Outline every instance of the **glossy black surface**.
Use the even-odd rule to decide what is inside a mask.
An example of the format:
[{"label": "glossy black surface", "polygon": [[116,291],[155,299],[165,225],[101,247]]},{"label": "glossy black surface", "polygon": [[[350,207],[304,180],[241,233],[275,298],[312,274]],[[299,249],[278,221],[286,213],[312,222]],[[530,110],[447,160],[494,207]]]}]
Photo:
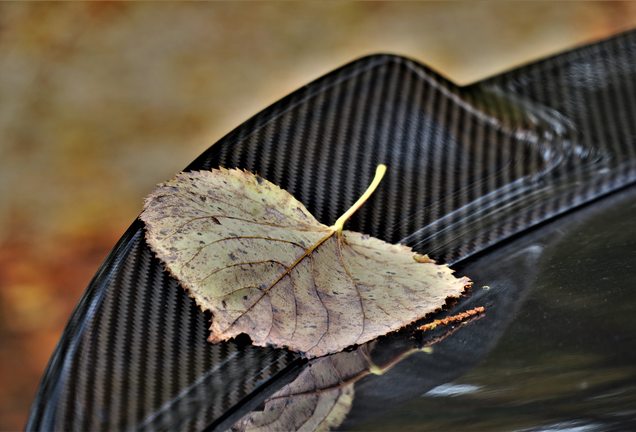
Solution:
[{"label": "glossy black surface", "polygon": [[436,345],[432,354],[417,353],[381,377],[367,377],[358,383],[352,411],[342,426],[342,430],[437,430],[470,431],[499,430],[560,430],[581,431],[636,430],[636,205],[636,188],[631,188],[543,226],[463,263],[457,270],[475,279],[475,291],[473,297],[454,308],[458,311],[477,304],[487,305],[486,317],[464,327],[450,338]]}]

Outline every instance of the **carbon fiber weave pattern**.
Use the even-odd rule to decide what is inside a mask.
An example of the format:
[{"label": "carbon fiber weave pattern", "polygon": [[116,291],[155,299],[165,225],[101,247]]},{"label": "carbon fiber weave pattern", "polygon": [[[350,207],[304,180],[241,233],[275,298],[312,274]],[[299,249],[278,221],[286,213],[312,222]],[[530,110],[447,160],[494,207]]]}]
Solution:
[{"label": "carbon fiber weave pattern", "polygon": [[[364,191],[378,162],[389,165],[387,176],[374,196],[346,226],[392,242],[403,242],[452,264],[533,225],[635,181],[636,177],[636,31],[533,64],[462,89],[412,60],[385,54],[360,59],[298,90],[241,125],[198,158],[187,169],[207,169],[218,166],[247,168],[290,191],[323,223],[330,224]],[[208,320],[154,259],[143,239],[142,224],[137,220],[121,239],[88,288],[52,358],[31,412],[27,430],[202,429],[216,424],[249,401],[254,392],[265,391],[301,362],[295,355],[280,350],[260,349],[234,342],[215,345],[206,343]]]}]

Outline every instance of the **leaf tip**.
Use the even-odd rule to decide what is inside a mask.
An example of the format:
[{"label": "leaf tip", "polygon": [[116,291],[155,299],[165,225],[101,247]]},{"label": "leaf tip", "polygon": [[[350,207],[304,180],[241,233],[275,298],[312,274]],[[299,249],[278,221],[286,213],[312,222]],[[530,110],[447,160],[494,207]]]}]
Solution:
[{"label": "leaf tip", "polygon": [[434,264],[437,262],[436,261],[430,258],[427,254],[423,254],[415,253],[413,257],[416,262],[421,263],[430,263]]}]

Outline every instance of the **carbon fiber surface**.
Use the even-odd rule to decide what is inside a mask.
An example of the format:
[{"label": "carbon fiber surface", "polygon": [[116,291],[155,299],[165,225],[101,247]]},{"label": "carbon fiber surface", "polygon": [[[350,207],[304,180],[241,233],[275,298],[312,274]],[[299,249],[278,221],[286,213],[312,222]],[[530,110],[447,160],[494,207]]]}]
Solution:
[{"label": "carbon fiber surface", "polygon": [[[537,223],[633,182],[636,178],[636,31],[516,70],[466,88],[457,87],[414,61],[384,54],[358,60],[302,88],[252,118],[209,149],[186,169],[191,170],[221,166],[248,168],[291,192],[323,223],[331,224],[366,188],[376,164],[384,161],[390,168],[379,190],[347,226],[394,243],[401,241],[446,262],[455,263]],[[208,316],[201,314],[176,282],[166,275],[143,241],[142,224],[136,221],[117,245],[88,288],[52,358],[33,406],[27,430],[187,429],[196,431],[217,423],[248,405],[254,394],[275,387],[301,363],[294,355],[274,349],[258,349],[235,342],[213,345],[206,342]]]}]

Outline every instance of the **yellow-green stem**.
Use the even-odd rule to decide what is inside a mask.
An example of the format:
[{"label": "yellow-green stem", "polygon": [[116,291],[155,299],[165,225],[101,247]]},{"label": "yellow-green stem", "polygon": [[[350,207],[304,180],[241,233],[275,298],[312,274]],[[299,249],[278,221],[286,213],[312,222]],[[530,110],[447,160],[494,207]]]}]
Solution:
[{"label": "yellow-green stem", "polygon": [[338,234],[342,232],[345,222],[364,204],[377,188],[385,173],[387,168],[383,163],[377,166],[375,175],[371,183],[362,195],[341,217],[339,217],[331,228]]}]

